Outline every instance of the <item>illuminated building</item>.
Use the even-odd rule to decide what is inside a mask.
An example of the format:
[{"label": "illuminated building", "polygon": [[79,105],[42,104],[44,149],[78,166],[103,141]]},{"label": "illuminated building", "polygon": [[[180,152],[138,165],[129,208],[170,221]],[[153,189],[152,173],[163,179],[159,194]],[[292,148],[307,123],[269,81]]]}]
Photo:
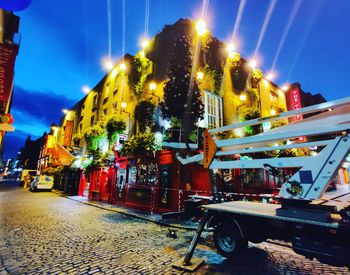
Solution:
[{"label": "illuminated building", "polygon": [[3,141],[6,131],[14,131],[13,126],[9,125],[14,121],[10,113],[11,104],[13,93],[14,66],[19,47],[20,40],[20,36],[18,32],[19,28],[19,17],[15,15],[11,12],[0,9],[0,79],[0,114],[1,118],[0,125],[0,148],[1,162],[2,160],[2,155]]}]

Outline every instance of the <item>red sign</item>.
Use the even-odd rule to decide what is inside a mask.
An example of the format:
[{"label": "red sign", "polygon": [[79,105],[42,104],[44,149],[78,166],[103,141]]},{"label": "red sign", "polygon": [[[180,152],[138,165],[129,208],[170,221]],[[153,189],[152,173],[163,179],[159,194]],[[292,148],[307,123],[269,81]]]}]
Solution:
[{"label": "red sign", "polygon": [[[300,92],[299,87],[293,87],[287,94],[287,107],[288,111],[292,110],[296,110],[302,108],[301,103]],[[293,118],[289,119],[289,122],[298,122],[304,119],[302,115],[297,115]],[[305,141],[305,137],[300,137],[297,139],[301,142]]]},{"label": "red sign", "polygon": [[18,47],[13,45],[1,44],[0,45],[0,101],[8,101],[9,97],[12,87],[12,83],[14,72],[14,65],[16,56],[18,51]]},{"label": "red sign", "polygon": [[64,135],[63,146],[70,146],[72,137],[73,127],[73,121],[71,120],[66,120]]}]

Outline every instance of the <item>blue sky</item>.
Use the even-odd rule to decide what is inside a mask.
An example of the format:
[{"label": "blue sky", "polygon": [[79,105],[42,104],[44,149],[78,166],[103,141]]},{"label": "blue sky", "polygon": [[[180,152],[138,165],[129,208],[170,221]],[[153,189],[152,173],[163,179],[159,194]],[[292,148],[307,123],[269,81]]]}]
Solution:
[{"label": "blue sky", "polygon": [[[14,13],[20,17],[20,32],[22,36],[21,44],[15,67],[14,97],[11,112],[14,116],[16,131],[6,135],[5,139],[4,158],[13,157],[23,144],[28,135],[36,138],[49,129],[50,123],[58,123],[62,114],[61,109],[72,105],[84,96],[81,90],[82,85],[94,86],[105,75],[101,65],[102,57],[107,56],[110,44],[112,57],[117,60],[123,53],[123,0],[64,0],[56,1],[34,0],[27,9]],[[277,84],[300,82],[305,92],[320,93],[328,100],[349,96],[347,89],[350,70],[350,37],[347,30],[350,25],[350,0],[277,0],[258,53],[259,59],[259,67],[265,72],[271,68],[276,52],[294,5],[301,3],[276,63],[276,69],[278,73]],[[149,20],[145,22],[146,6],[147,0],[125,0],[125,52],[133,54],[139,49],[140,39],[144,32],[147,24],[149,38],[161,31],[165,24],[172,24],[181,18],[199,18],[203,1],[185,0],[149,0]],[[238,32],[237,42],[241,56],[248,58],[253,55],[270,2],[270,0],[247,0]],[[208,6],[207,19],[209,31],[222,41],[228,41],[232,34],[240,1],[236,0],[210,0]],[[107,2],[110,1],[111,32],[109,37],[107,9]]]}]

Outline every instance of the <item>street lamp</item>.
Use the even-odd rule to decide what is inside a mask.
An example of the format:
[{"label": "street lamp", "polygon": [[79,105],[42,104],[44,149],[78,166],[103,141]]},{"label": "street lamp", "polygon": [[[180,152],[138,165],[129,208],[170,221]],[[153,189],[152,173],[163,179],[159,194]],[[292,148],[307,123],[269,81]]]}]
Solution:
[{"label": "street lamp", "polygon": [[121,104],[121,108],[124,110],[125,108],[126,110],[127,104],[126,102],[122,102]]},{"label": "street lamp", "polygon": [[109,60],[105,60],[103,65],[105,69],[109,71],[110,70],[114,67],[112,60],[108,59]]},{"label": "street lamp", "polygon": [[156,86],[157,86],[155,82],[151,82],[149,85],[149,87],[150,91],[154,92],[156,90]]},{"label": "street lamp", "polygon": [[122,71],[125,71],[126,69],[126,64],[125,63],[121,63],[119,66]]},{"label": "street lamp", "polygon": [[144,39],[142,42],[142,49],[146,49],[149,45],[149,43],[150,43],[148,39]]},{"label": "street lamp", "polygon": [[86,94],[88,94],[90,90],[91,89],[87,86],[83,86],[82,89],[82,91]]},{"label": "street lamp", "polygon": [[245,94],[241,94],[239,97],[240,100],[243,104],[244,100],[245,102],[247,98]]},{"label": "street lamp", "polygon": [[65,115],[66,114],[70,111],[67,109],[62,109],[62,111]]},{"label": "street lamp", "polygon": [[198,71],[196,75],[197,79],[200,81],[203,79],[204,75],[205,74],[201,71]]},{"label": "street lamp", "polygon": [[252,59],[249,63],[249,67],[252,69],[256,69],[255,68],[257,64],[256,60]]},{"label": "street lamp", "polygon": [[197,33],[199,36],[203,36],[205,35],[207,31],[205,22],[203,22],[205,21],[201,19],[197,21],[196,26]]}]

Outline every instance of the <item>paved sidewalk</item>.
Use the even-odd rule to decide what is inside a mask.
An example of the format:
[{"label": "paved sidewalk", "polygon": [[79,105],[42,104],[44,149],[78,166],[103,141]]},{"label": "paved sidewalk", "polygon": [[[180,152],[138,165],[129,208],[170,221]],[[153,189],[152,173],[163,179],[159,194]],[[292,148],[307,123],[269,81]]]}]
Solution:
[{"label": "paved sidewalk", "polygon": [[187,220],[178,221],[174,222],[174,219],[164,220],[160,214],[151,213],[134,209],[121,206],[114,205],[98,201],[89,200],[87,197],[77,196],[70,196],[66,194],[61,191],[56,190],[52,190],[52,192],[59,195],[75,201],[103,209],[119,213],[124,214],[128,216],[134,217],[148,221],[153,222],[160,225],[167,226],[189,230],[196,230],[198,226],[199,222],[195,221]]}]

